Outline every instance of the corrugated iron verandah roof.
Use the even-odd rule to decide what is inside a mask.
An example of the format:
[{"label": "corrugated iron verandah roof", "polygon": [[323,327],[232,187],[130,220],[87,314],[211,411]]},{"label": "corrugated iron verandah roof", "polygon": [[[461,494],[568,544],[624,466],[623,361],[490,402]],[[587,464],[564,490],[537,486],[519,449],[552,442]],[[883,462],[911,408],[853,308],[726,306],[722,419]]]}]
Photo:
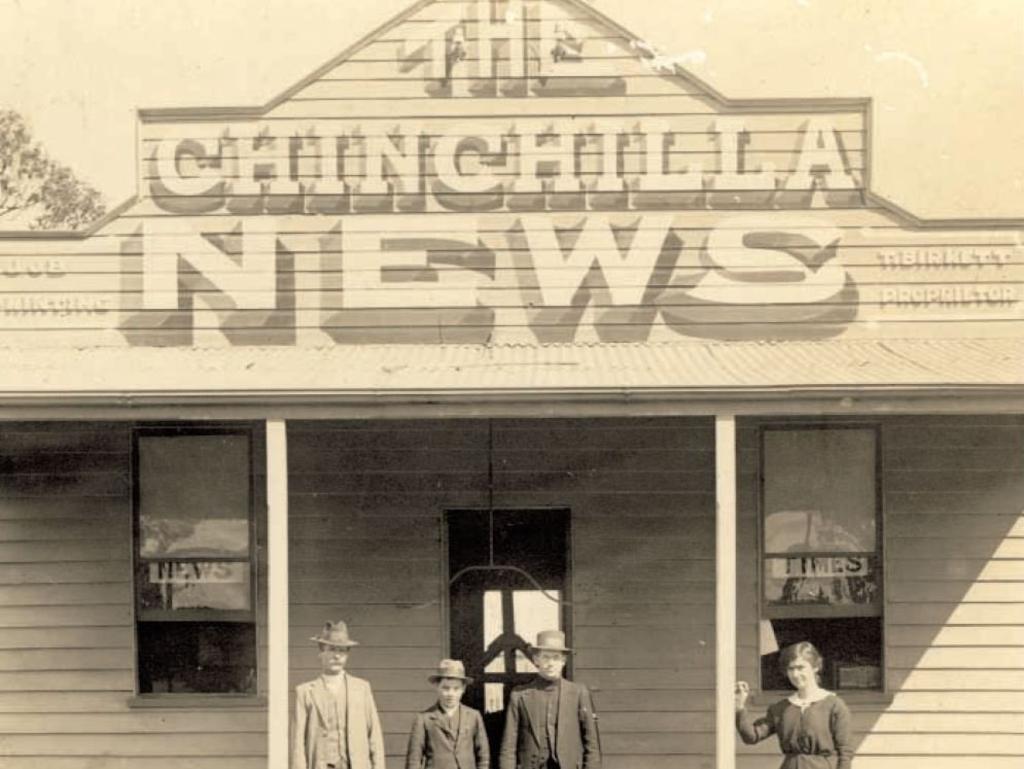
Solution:
[{"label": "corrugated iron verandah roof", "polygon": [[[18,350],[18,365],[0,370],[0,400],[44,402],[54,398],[138,396],[188,400],[203,395],[225,400],[338,398],[379,395],[397,397],[414,393],[470,398],[474,395],[566,393],[667,393],[754,397],[787,392],[832,393],[885,390],[931,393],[953,389],[1024,391],[1024,339],[901,339],[869,340],[555,344],[545,345],[374,345],[309,348],[284,347],[114,348]],[[66,380],[69,366],[78,373],[73,383]]]}]

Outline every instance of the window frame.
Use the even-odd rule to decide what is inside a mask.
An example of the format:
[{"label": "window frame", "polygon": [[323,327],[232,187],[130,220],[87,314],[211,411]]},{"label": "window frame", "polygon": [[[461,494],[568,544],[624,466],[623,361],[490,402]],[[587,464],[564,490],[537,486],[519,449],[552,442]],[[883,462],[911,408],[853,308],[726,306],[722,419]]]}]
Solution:
[{"label": "window frame", "polygon": [[[880,684],[878,688],[866,689],[839,689],[838,684],[833,688],[845,696],[883,696],[889,691],[886,672],[887,626],[887,565],[885,554],[883,463],[884,449],[882,424],[875,421],[800,421],[772,422],[766,421],[757,424],[756,566],[757,622],[775,619],[829,619],[878,617],[879,623],[879,656]],[[815,605],[774,606],[768,603],[765,596],[766,532],[766,506],[765,502],[766,480],[766,434],[770,431],[816,431],[865,430],[874,433],[874,488],[875,544],[874,557],[877,561],[878,604],[841,606]],[[761,673],[761,649],[758,643],[755,661],[757,690],[768,694],[789,693],[785,690],[764,689]],[[863,556],[865,551],[827,552],[826,557]],[[812,552],[799,552],[796,556],[814,556]]]},{"label": "window frame", "polygon": [[[131,534],[132,538],[131,569],[132,599],[131,605],[133,668],[133,697],[130,701],[131,706],[143,706],[147,701],[162,700],[201,702],[207,700],[258,701],[261,689],[259,656],[258,599],[257,581],[259,573],[256,516],[256,427],[249,423],[189,423],[135,424],[131,429],[130,473],[131,491]],[[173,556],[151,559],[141,557],[141,494],[139,450],[140,438],[157,437],[226,436],[244,436],[247,444],[248,548],[247,555],[206,558]],[[140,692],[141,671],[140,660],[140,623],[219,622],[251,626],[254,634],[254,656],[255,684],[252,692]],[[139,577],[142,564],[154,560],[177,562],[216,562],[248,563],[249,593],[249,610],[192,609],[180,610],[145,609],[140,608]]]}]

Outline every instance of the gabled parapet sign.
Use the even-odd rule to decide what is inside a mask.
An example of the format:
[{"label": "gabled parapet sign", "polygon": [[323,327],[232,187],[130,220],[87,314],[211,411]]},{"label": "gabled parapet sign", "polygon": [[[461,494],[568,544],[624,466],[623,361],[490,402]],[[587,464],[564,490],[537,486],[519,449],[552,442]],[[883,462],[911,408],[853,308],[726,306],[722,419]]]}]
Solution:
[{"label": "gabled parapet sign", "polygon": [[294,345],[789,339],[1019,333],[1024,265],[1020,223],[955,223],[928,227],[879,200],[869,191],[867,100],[730,101],[590,7],[575,0],[438,0],[417,5],[263,107],[153,110],[140,113],[140,197],[86,237],[0,239],[0,327],[12,344],[175,345]]}]

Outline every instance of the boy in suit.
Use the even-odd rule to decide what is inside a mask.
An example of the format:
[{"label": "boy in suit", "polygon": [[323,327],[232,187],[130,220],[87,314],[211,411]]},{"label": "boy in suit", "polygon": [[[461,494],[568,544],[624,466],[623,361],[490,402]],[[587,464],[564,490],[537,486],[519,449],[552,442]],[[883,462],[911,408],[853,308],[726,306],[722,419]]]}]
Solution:
[{"label": "boy in suit", "polygon": [[310,639],[318,644],[322,673],[317,679],[298,686],[296,690],[291,761],[291,769],[386,769],[382,730],[370,685],[367,681],[347,674],[345,669],[350,649],[359,644],[349,637],[346,623],[328,621],[319,635]]},{"label": "boy in suit", "polygon": [[466,676],[462,661],[446,659],[440,662],[437,673],[429,677],[429,681],[436,686],[438,698],[434,705],[417,715],[410,734],[406,759],[406,769],[489,769],[489,746],[482,717],[477,710],[461,704],[466,685],[473,680]]},{"label": "boy in suit", "polygon": [[539,632],[536,645],[531,648],[533,662],[539,672],[534,680],[513,690],[508,705],[499,761],[499,769],[600,769],[601,757],[597,721],[591,696],[586,687],[563,679],[562,675],[570,649],[565,646],[565,634],[556,630]]}]

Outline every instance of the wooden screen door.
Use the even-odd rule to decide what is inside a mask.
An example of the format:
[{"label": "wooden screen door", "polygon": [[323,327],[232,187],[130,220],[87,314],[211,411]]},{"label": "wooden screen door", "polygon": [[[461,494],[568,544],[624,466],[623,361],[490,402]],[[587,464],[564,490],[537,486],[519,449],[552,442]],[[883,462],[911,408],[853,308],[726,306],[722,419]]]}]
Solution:
[{"label": "wooden screen door", "polygon": [[531,680],[535,671],[526,651],[540,630],[561,629],[569,633],[567,602],[569,552],[569,510],[562,509],[493,510],[449,510],[446,515],[448,550],[450,656],[463,661],[474,682],[468,688],[463,701],[483,714],[492,750],[492,761],[496,762],[505,719],[504,712],[512,687]]}]

